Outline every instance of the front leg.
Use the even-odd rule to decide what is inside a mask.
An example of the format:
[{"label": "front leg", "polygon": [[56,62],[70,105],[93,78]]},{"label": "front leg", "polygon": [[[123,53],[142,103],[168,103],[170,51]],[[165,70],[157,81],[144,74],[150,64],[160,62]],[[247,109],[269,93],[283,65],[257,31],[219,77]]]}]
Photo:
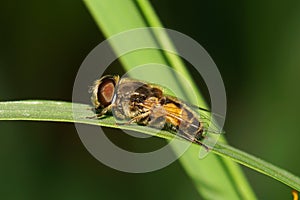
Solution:
[{"label": "front leg", "polygon": [[101,112],[97,114],[97,116],[98,118],[102,116],[107,114],[107,112],[111,112],[112,108],[113,105],[111,103],[110,105],[101,110]]},{"label": "front leg", "polygon": [[110,112],[112,108],[112,104],[108,106],[103,109],[102,109],[100,113],[95,113],[97,114],[93,116],[89,116],[85,118],[92,119],[98,119],[102,116],[107,114],[107,112]]}]

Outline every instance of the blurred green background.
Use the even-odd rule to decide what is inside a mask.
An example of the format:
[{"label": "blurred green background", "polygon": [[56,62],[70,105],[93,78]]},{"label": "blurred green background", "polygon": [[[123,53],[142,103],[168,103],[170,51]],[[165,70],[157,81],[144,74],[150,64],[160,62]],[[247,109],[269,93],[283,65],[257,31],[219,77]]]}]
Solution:
[{"label": "blurred green background", "polygon": [[[279,1],[217,1],[166,1],[153,0],[152,3],[165,27],[177,30],[197,40],[210,54],[216,63],[223,77],[227,93],[228,103],[228,113],[225,126],[226,136],[231,145],[262,158],[299,176],[300,172],[300,156],[296,156],[300,149],[299,143],[300,133],[298,126],[300,106],[299,80],[300,74],[300,1],[295,0]],[[91,156],[81,143],[73,124],[64,123],[0,121],[0,199],[152,199],[157,198],[180,199],[194,199],[199,195],[178,162],[158,171],[144,174],[128,174],[111,169],[103,165]],[[85,56],[99,43],[104,39],[82,1],[74,1],[68,0],[30,1],[4,1],[0,9],[1,36],[0,69],[0,100],[47,99],[71,101],[73,83],[78,69]],[[243,168],[259,199],[291,199],[291,189],[272,179],[246,168]]]}]

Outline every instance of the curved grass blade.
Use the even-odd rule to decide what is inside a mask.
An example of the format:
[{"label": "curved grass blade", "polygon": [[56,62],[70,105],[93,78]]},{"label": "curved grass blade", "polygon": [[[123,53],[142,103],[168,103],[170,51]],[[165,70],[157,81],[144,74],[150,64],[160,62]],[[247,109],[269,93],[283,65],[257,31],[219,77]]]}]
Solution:
[{"label": "curved grass blade", "polygon": [[[162,131],[157,134],[153,132],[153,129],[143,126],[117,126],[113,117],[108,117],[101,119],[93,119],[87,118],[94,115],[94,113],[89,105],[81,104],[74,104],[69,102],[38,100],[26,100],[22,101],[14,101],[0,102],[0,121],[7,120],[45,121],[54,122],[66,122],[88,124],[92,125],[131,130],[147,134],[166,139],[172,139],[174,135],[166,131]],[[254,156],[237,149],[225,144],[217,143],[212,151],[213,153],[223,157],[228,158],[250,168],[273,178],[281,182],[298,191],[300,191],[300,178],[283,169],[282,169]],[[196,159],[199,146],[195,144],[192,144],[187,155],[192,157],[187,161],[191,162],[188,166],[193,167],[193,162],[198,162],[200,161]],[[208,198],[213,197],[222,197],[213,193],[205,192],[211,190],[216,190],[215,185],[203,185],[205,196]],[[211,154],[205,159],[216,159],[221,158],[215,155]],[[204,176],[205,179],[210,179],[215,177],[213,176],[219,176],[219,173],[215,173],[212,177]],[[204,177],[199,177],[199,173],[195,173],[195,178],[201,179]],[[218,192],[222,195],[222,190],[226,190],[226,186]],[[76,120],[72,118],[75,111],[76,116]],[[228,159],[224,159],[223,162],[228,162]]]},{"label": "curved grass blade", "polygon": [[[120,128],[128,130],[139,130],[147,134],[152,135],[157,135],[162,138],[169,139],[175,137],[170,133],[166,131],[162,131],[158,133],[153,133],[152,129],[148,127],[139,126],[135,126],[127,125],[129,126],[122,125],[122,127],[116,125],[114,118],[111,116],[100,119],[92,118],[96,114],[92,111],[92,107],[90,105],[73,103],[60,101],[38,100],[25,100],[21,101],[14,101],[0,102],[0,120],[14,120],[37,121],[67,122],[87,124],[113,128]],[[76,118],[72,118],[75,114]]]}]

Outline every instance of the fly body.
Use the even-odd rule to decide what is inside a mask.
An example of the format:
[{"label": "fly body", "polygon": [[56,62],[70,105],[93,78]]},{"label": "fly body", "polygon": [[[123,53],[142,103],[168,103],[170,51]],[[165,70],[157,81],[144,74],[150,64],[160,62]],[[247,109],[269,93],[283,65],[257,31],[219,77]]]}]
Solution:
[{"label": "fly body", "polygon": [[134,123],[159,129],[163,129],[168,131],[175,132],[178,136],[195,143],[198,143],[204,146],[201,142],[204,137],[204,124],[199,114],[194,111],[192,107],[188,105],[183,101],[175,97],[164,94],[163,89],[159,86],[142,81],[126,78],[119,79],[119,76],[106,75],[95,82],[92,88],[92,102],[95,107],[95,110],[98,117],[105,115],[112,114],[118,120],[124,120],[128,124]]}]

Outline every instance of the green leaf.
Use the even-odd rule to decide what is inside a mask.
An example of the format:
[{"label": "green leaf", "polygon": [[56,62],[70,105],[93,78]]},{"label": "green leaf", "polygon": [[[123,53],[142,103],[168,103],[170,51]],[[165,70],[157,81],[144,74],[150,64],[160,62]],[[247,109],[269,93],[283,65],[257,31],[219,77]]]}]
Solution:
[{"label": "green leaf", "polygon": [[[106,117],[100,120],[95,118],[95,114],[92,110],[92,108],[90,105],[80,104],[58,101],[36,100],[25,100],[21,101],[14,101],[0,102],[0,120],[18,120],[41,121],[68,122],[72,122],[115,128],[120,128],[116,123],[112,116]],[[156,135],[150,127],[137,126],[135,127],[122,125],[122,129],[131,130],[139,130],[147,134],[152,135]],[[166,131],[162,131],[156,134],[161,138],[170,139],[174,137],[172,134]]]},{"label": "green leaf", "polygon": [[[246,179],[238,165],[231,161],[212,155],[202,160],[197,159],[199,148],[192,147],[179,159],[186,172],[194,183],[199,193],[206,199],[210,199],[219,197],[223,199],[256,199],[254,194]],[[113,0],[85,0],[86,5],[103,33],[108,38],[114,35],[131,29],[151,26],[154,27],[162,27],[160,22],[149,2],[144,0],[131,1]],[[199,91],[180,58],[173,54],[157,50],[146,51],[141,50],[139,51],[134,51],[119,58],[122,63],[125,70],[129,71],[136,66],[151,63],[159,63],[164,65],[171,66],[179,73],[185,77],[193,87],[194,91]],[[160,77],[174,83],[173,88],[181,88],[182,95],[187,100],[191,100],[189,93],[184,92],[189,90],[185,88],[186,84],[179,83],[171,71],[168,73],[156,73],[147,71],[147,76],[152,77]],[[172,44],[167,35],[160,32],[154,32],[147,36],[143,36],[144,40],[155,43],[157,42],[161,47],[172,47]],[[118,53],[128,41],[120,41],[111,43],[114,51]],[[201,106],[205,107],[204,101],[199,92],[196,98],[201,101]],[[133,76],[134,74],[131,71],[130,75]],[[177,147],[173,147],[175,151]]]},{"label": "green leaf", "polygon": [[[157,137],[168,139],[172,139],[174,136],[170,133],[166,131],[162,131],[158,134],[154,133],[152,129],[148,127],[135,125],[125,126],[117,126],[113,117],[107,117],[100,119],[92,119],[89,117],[96,116],[89,105],[81,104],[73,104],[69,102],[38,100],[26,100],[24,101],[14,101],[0,102],[0,120],[21,120],[40,121],[63,122],[70,122],[86,124],[116,128],[120,128],[128,130],[132,130],[146,134],[153,135]],[[223,157],[231,159],[241,164],[273,178],[285,184],[298,191],[300,191],[300,179],[296,176],[284,170],[258,158],[227,145],[225,144],[217,143],[212,151],[205,159],[221,159],[216,154]],[[186,159],[189,161],[189,165],[184,166],[187,167],[193,168],[195,163],[202,162],[197,159],[197,155],[199,150],[199,145],[193,144],[188,151]],[[226,185],[222,188],[218,188],[219,192],[215,192],[216,188],[214,183],[213,185],[203,185],[203,191],[206,195],[207,198],[212,197],[216,198],[220,197],[224,198],[224,196],[219,196],[216,194],[226,193]],[[202,173],[201,170],[191,170],[194,172],[199,172],[194,174],[194,179],[202,179],[218,179],[219,174],[216,170],[216,173],[209,176],[205,173],[205,169]],[[218,165],[213,169],[218,170],[222,167]],[[228,162],[228,159],[224,159],[223,162]],[[199,175],[204,173],[203,177]],[[76,118],[72,117],[76,114]],[[175,138],[181,140],[181,138]]]}]

